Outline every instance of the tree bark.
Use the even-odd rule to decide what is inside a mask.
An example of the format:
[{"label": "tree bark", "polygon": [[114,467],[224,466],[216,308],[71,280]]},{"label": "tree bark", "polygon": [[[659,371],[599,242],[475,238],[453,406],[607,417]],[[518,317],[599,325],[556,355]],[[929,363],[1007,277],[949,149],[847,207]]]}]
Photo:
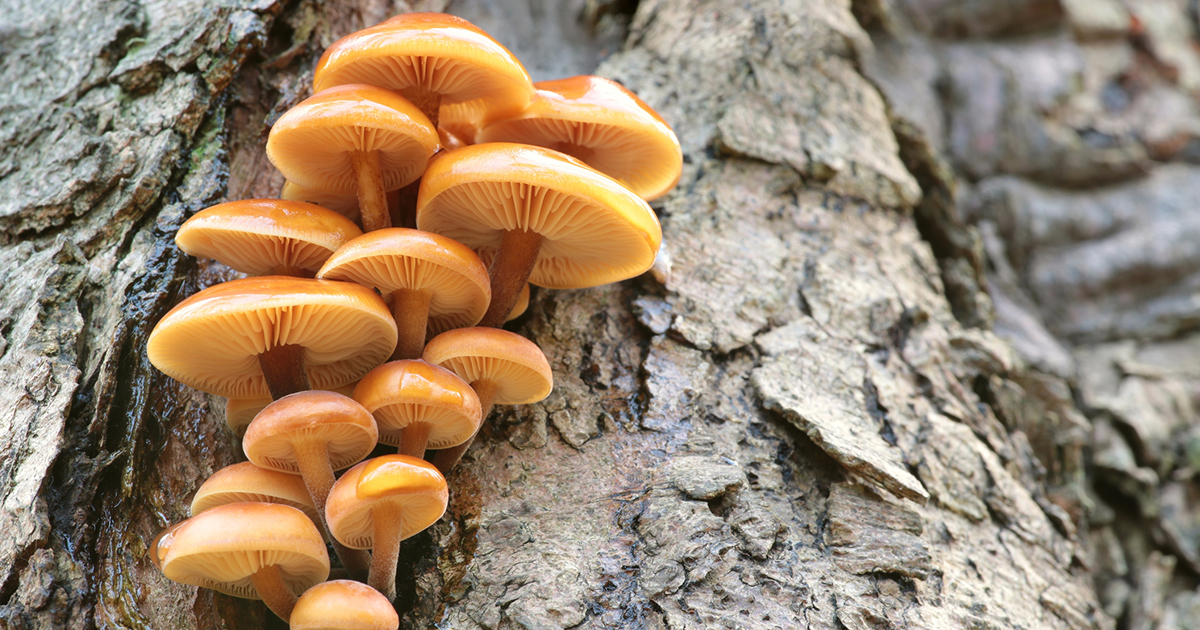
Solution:
[{"label": "tree bark", "polygon": [[[446,518],[402,546],[397,603],[404,628],[806,628],[1111,627],[1088,571],[1082,450],[1090,427],[1061,378],[1030,370],[993,332],[977,240],[952,211],[954,178],[920,137],[904,133],[877,89],[857,68],[872,42],[844,0],[718,2],[714,0],[641,0],[633,16],[619,14],[624,3],[588,3],[601,32],[629,30],[623,46],[595,70],[632,88],[674,126],[683,146],[686,169],[676,190],[653,204],[662,217],[665,252],[654,272],[629,282],[582,291],[541,291],[517,329],[542,347],[555,371],[555,392],[541,404],[498,409],[450,480],[451,504]],[[277,195],[282,181],[263,156],[269,121],[308,94],[314,59],[335,39],[393,14],[374,2],[125,0],[45,3],[10,6],[1,76],[11,88],[0,97],[0,474],[0,628],[282,628],[261,605],[169,582],[150,563],[145,546],[161,528],[185,518],[191,494],[211,472],[244,458],[222,419],[223,401],[185,388],[151,368],[144,353],[147,333],[171,306],[199,289],[235,276],[218,264],[186,258],[173,244],[174,231],[193,212],[228,199]],[[586,72],[602,38],[579,32],[578,9],[512,1],[509,24],[479,22],[517,52],[540,51],[529,67],[552,76]],[[543,48],[520,16],[539,15],[556,26],[545,38],[578,43],[566,53]],[[438,10],[441,3],[400,4],[394,10]],[[464,2],[465,17],[488,12]]]}]

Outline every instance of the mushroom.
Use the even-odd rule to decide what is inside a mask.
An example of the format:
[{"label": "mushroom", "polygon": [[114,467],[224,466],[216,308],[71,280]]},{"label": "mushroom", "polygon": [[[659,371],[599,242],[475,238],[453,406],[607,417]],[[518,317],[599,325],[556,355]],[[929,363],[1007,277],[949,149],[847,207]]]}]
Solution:
[{"label": "mushroom", "polygon": [[[368,455],[378,442],[378,429],[372,414],[351,398],[330,391],[308,391],[285,396],[267,406],[252,421],[243,439],[243,449],[248,459],[258,467],[301,476],[318,514],[323,515],[328,496],[335,479],[334,472],[355,464]],[[366,559],[341,547],[334,541],[334,546],[345,567],[352,572],[361,571]]]},{"label": "mushroom", "polygon": [[427,447],[439,449],[455,446],[470,439],[478,429],[482,420],[479,398],[469,385],[449,370],[418,360],[402,360],[384,364],[364,376],[354,393],[354,399],[373,414],[379,427],[379,442],[399,447],[400,454],[423,458]]},{"label": "mushroom", "polygon": [[348,547],[373,550],[368,584],[385,595],[390,602],[395,600],[395,575],[401,541],[427,528],[441,518],[448,504],[448,488],[444,477],[431,463],[405,455],[385,455],[361,463],[348,470],[335,484],[326,507],[326,516],[333,536]]},{"label": "mushroom", "polygon": [[398,630],[400,620],[395,610],[386,598],[378,591],[364,584],[350,580],[332,580],[312,587],[301,595],[292,611],[289,623],[290,630]]},{"label": "mushroom", "polygon": [[316,524],[320,526],[320,517],[301,478],[294,475],[258,467],[250,462],[242,462],[222,468],[209,477],[195,493],[190,508],[190,515],[194,516],[219,506],[234,503],[254,502],[283,504],[301,510]]},{"label": "mushroom", "polygon": [[379,290],[383,295],[392,297],[392,310],[398,327],[398,341],[392,359],[414,359],[420,356],[428,333],[437,334],[445,330],[475,325],[486,311],[491,295],[487,270],[477,255],[465,246],[444,236],[405,228],[391,228],[366,234],[346,244],[331,257],[317,274],[319,278],[353,282]]},{"label": "mushroom", "polygon": [[385,191],[398,189],[418,179],[439,145],[436,129],[426,116],[405,99],[388,90],[376,86],[351,84],[334,87],[318,93],[284,113],[272,126],[266,148],[267,156],[287,179],[307,189],[337,193],[356,192],[364,228],[367,232],[390,226],[391,222]]},{"label": "mushroom", "polygon": [[185,521],[160,541],[161,569],[166,577],[176,582],[204,587],[238,597],[263,600],[272,611],[286,621],[290,616],[298,594],[329,577],[330,565],[324,541],[312,521],[299,510],[285,505],[262,503],[235,503],[214,508]]},{"label": "mushroom", "polygon": [[670,127],[656,112],[630,91],[614,81],[596,76],[577,76],[565,79],[535,83],[537,91],[528,106],[519,115],[490,123],[476,135],[476,142],[511,142],[535,145],[557,150],[577,158],[622,183],[635,193],[648,200],[660,197],[677,184],[682,171],[682,153],[678,140]]},{"label": "mushroom", "polygon": [[512,53],[483,31],[466,20],[441,13],[406,13],[338,40],[325,51],[314,71],[314,92],[349,83],[366,83],[397,91],[414,104],[437,126],[440,108],[444,105],[487,100],[488,108],[498,116],[516,114],[528,102],[534,91],[528,73]]},{"label": "mushroom", "polygon": [[285,275],[311,278],[329,256],[346,242],[363,233],[354,223],[340,214],[314,204],[272,199],[252,199],[221,204],[201,211],[183,223],[174,240],[182,250],[193,256],[214,259],[240,272],[250,275]]},{"label": "mushroom", "polygon": [[[227,399],[225,409],[225,417],[227,425],[239,440],[244,436],[246,430],[257,414],[274,400],[269,396],[251,398],[235,398]],[[357,382],[335,388],[331,390],[346,396],[352,397]]]},{"label": "mushroom", "polygon": [[161,570],[163,557],[173,541],[173,533],[187,521],[185,521],[169,526],[160,531],[151,542],[147,551],[153,565],[157,568]]},{"label": "mushroom", "polygon": [[202,290],[174,307],[153,329],[146,344],[150,362],[169,376],[193,388],[229,398],[279,397],[311,388],[331,389],[357,381],[362,375],[385,361],[395,347],[396,327],[386,304],[372,290],[354,284],[274,276],[231,281]]},{"label": "mushroom", "polygon": [[550,288],[584,288],[622,280],[640,274],[651,266],[662,238],[659,222],[647,203],[615,181],[573,158],[545,148],[503,143],[490,143],[470,146],[442,153],[432,161],[422,180],[417,209],[418,228],[448,236],[475,250],[484,259],[491,258],[491,303],[479,326],[497,327],[502,325],[526,282]]},{"label": "mushroom", "polygon": [[[494,404],[525,404],[537,402],[548,396],[553,387],[553,375],[544,354],[534,343],[517,334],[495,328],[466,328],[446,332],[432,339],[426,346],[423,357],[426,362],[445,367],[470,384],[479,397],[482,417],[485,421]],[[444,474],[448,474],[470,446],[472,439],[461,444],[438,452],[432,460]]]},{"label": "mushroom", "polygon": [[444,127],[438,127],[440,142],[444,150],[449,150],[466,146],[473,143],[464,139],[462,135]]}]

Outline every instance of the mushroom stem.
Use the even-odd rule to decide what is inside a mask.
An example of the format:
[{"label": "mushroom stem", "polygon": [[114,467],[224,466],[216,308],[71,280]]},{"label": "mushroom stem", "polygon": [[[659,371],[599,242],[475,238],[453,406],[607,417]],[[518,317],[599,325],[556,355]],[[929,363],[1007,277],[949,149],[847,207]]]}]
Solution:
[{"label": "mushroom stem", "polygon": [[441,94],[418,86],[401,89],[398,93],[419,109],[427,116],[435,129],[437,128],[439,121],[439,114],[441,99]]},{"label": "mushroom stem", "polygon": [[389,601],[394,603],[396,598],[396,572],[401,542],[400,516],[395,509],[385,504],[372,509],[373,527],[373,548],[368,585],[385,595]]},{"label": "mushroom stem", "polygon": [[412,456],[418,458],[423,458],[428,444],[428,437],[431,431],[431,424],[424,422],[415,422],[404,428],[401,432],[401,442],[399,448],[399,454]]},{"label": "mushroom stem", "polygon": [[[478,434],[478,429],[476,434],[462,444],[438,451],[434,457],[433,463],[443,475],[448,475],[469,448]],[[480,380],[471,383],[471,387],[476,393],[480,401],[482,416],[480,431],[487,420],[494,405],[495,398],[499,388],[499,382],[492,380]]]},{"label": "mushroom stem", "polygon": [[386,194],[382,177],[378,151],[350,151],[350,158],[357,182],[357,193],[364,232],[390,227],[391,223]]},{"label": "mushroom stem", "polygon": [[527,282],[543,242],[543,237],[537,232],[518,230],[506,230],[503,236],[498,250],[489,270],[492,297],[487,311],[478,325],[482,327],[502,327],[517,301],[522,289]]},{"label": "mushroom stem", "polygon": [[274,347],[258,355],[258,360],[272,398],[276,400],[287,395],[311,389],[304,362],[304,346],[288,344]]},{"label": "mushroom stem", "polygon": [[325,512],[325,508],[330,491],[335,481],[334,473],[329,461],[327,446],[324,442],[316,440],[303,440],[293,443],[293,448],[302,478],[321,520],[321,525],[326,537],[331,543],[343,566],[353,575],[361,574],[370,564],[366,552],[345,547],[330,534]]},{"label": "mushroom stem", "polygon": [[429,309],[432,296],[430,291],[422,290],[400,289],[393,293],[393,313],[398,329],[398,338],[396,347],[392,355],[391,360],[419,359],[425,346]]},{"label": "mushroom stem", "polygon": [[284,581],[278,565],[272,564],[263,567],[251,575],[251,580],[260,597],[270,610],[286,622],[290,621],[290,617],[297,601],[297,597],[287,586]]}]

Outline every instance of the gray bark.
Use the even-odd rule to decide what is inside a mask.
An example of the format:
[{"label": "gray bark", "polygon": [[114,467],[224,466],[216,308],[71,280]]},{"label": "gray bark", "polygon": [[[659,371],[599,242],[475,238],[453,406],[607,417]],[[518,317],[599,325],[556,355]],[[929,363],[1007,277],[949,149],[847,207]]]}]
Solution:
[{"label": "gray bark", "polygon": [[[1070,61],[1081,41],[1123,29],[1066,1],[852,2],[848,0],[641,0],[632,16],[628,2],[453,3],[450,7],[509,44],[539,79],[593,71],[622,81],[671,121],[684,147],[685,172],[678,188],[660,202],[666,257],[654,275],[586,291],[540,291],[514,328],[540,344],[555,371],[555,392],[542,404],[500,409],[451,480],[448,516],[402,550],[400,610],[405,628],[1046,628],[1189,627],[1177,563],[1200,565],[1194,485],[1161,459],[1190,420],[1138,412],[1140,399],[1166,406],[1190,398],[1185,383],[1129,369],[1168,361],[1174,345],[1081,346],[1097,369],[1077,377],[1074,341],[1124,338],[1140,313],[1109,316],[1110,287],[1124,261],[1096,253],[1114,269],[1086,286],[1061,281],[1048,250],[1062,244],[1021,216],[1076,204],[1047,185],[1087,186],[1149,171],[1148,143],[1130,134],[1092,152],[1064,133],[1071,123],[1044,117],[1062,97],[1053,82],[1030,78],[1011,112],[990,101],[986,81],[1011,81],[1021,53]],[[266,160],[262,146],[272,120],[308,94],[314,60],[336,38],[402,10],[443,8],[443,3],[375,0],[85,0],[81,3],[4,0],[0,52],[0,488],[0,628],[278,628],[263,606],[168,582],[147,560],[146,544],[161,527],[184,518],[191,493],[212,471],[242,458],[222,419],[222,401],[182,387],[153,370],[143,354],[147,332],[171,305],[200,288],[235,276],[227,268],[181,255],[171,238],[187,215],[222,200],[275,195],[283,181]],[[1097,478],[1107,493],[1141,499],[1146,518],[1117,516],[1091,489]],[[1182,331],[1181,285],[1165,283],[1166,330]],[[1160,48],[1186,71],[1186,50],[1164,25]],[[1044,32],[1057,35],[1019,43],[956,40]],[[1085,467],[1085,447],[1094,443],[1105,458]],[[994,147],[976,140],[991,132],[1011,135]]]}]

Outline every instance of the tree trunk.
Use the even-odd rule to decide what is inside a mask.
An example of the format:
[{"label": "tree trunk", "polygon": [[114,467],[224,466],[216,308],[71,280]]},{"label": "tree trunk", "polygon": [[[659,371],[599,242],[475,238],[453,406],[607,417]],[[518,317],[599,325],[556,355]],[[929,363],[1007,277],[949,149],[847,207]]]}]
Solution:
[{"label": "tree trunk", "polygon": [[[665,250],[654,273],[617,285],[577,291],[536,290],[529,312],[512,325],[544,349],[555,372],[555,392],[541,404],[499,409],[453,475],[448,516],[403,546],[398,604],[403,628],[808,628],[1111,627],[1088,571],[1082,451],[1088,427],[1063,379],[1030,370],[993,333],[977,238],[953,213],[954,176],[919,133],[908,133],[858,68],[872,43],[845,0],[642,0],[631,17],[626,2],[586,2],[594,31],[574,18],[582,5],[513,0],[503,12],[469,3],[454,7],[527,58],[537,79],[591,71],[600,50],[616,51],[595,70],[632,88],[674,126],[684,148],[685,170],[678,188],[659,203]],[[282,182],[262,151],[270,121],[309,93],[312,65],[326,44],[399,11],[441,9],[442,5],[338,1],[54,0],[44,4],[6,2],[0,112],[0,498],[0,628],[279,628],[264,606],[169,582],[150,564],[145,547],[160,528],[185,518],[191,494],[211,472],[244,458],[223,422],[223,402],[175,383],[148,365],[144,341],[156,321],[182,297],[235,275],[219,265],[186,257],[173,244],[174,232],[191,213],[228,199],[276,195]],[[551,26],[535,33],[531,15]]]}]

